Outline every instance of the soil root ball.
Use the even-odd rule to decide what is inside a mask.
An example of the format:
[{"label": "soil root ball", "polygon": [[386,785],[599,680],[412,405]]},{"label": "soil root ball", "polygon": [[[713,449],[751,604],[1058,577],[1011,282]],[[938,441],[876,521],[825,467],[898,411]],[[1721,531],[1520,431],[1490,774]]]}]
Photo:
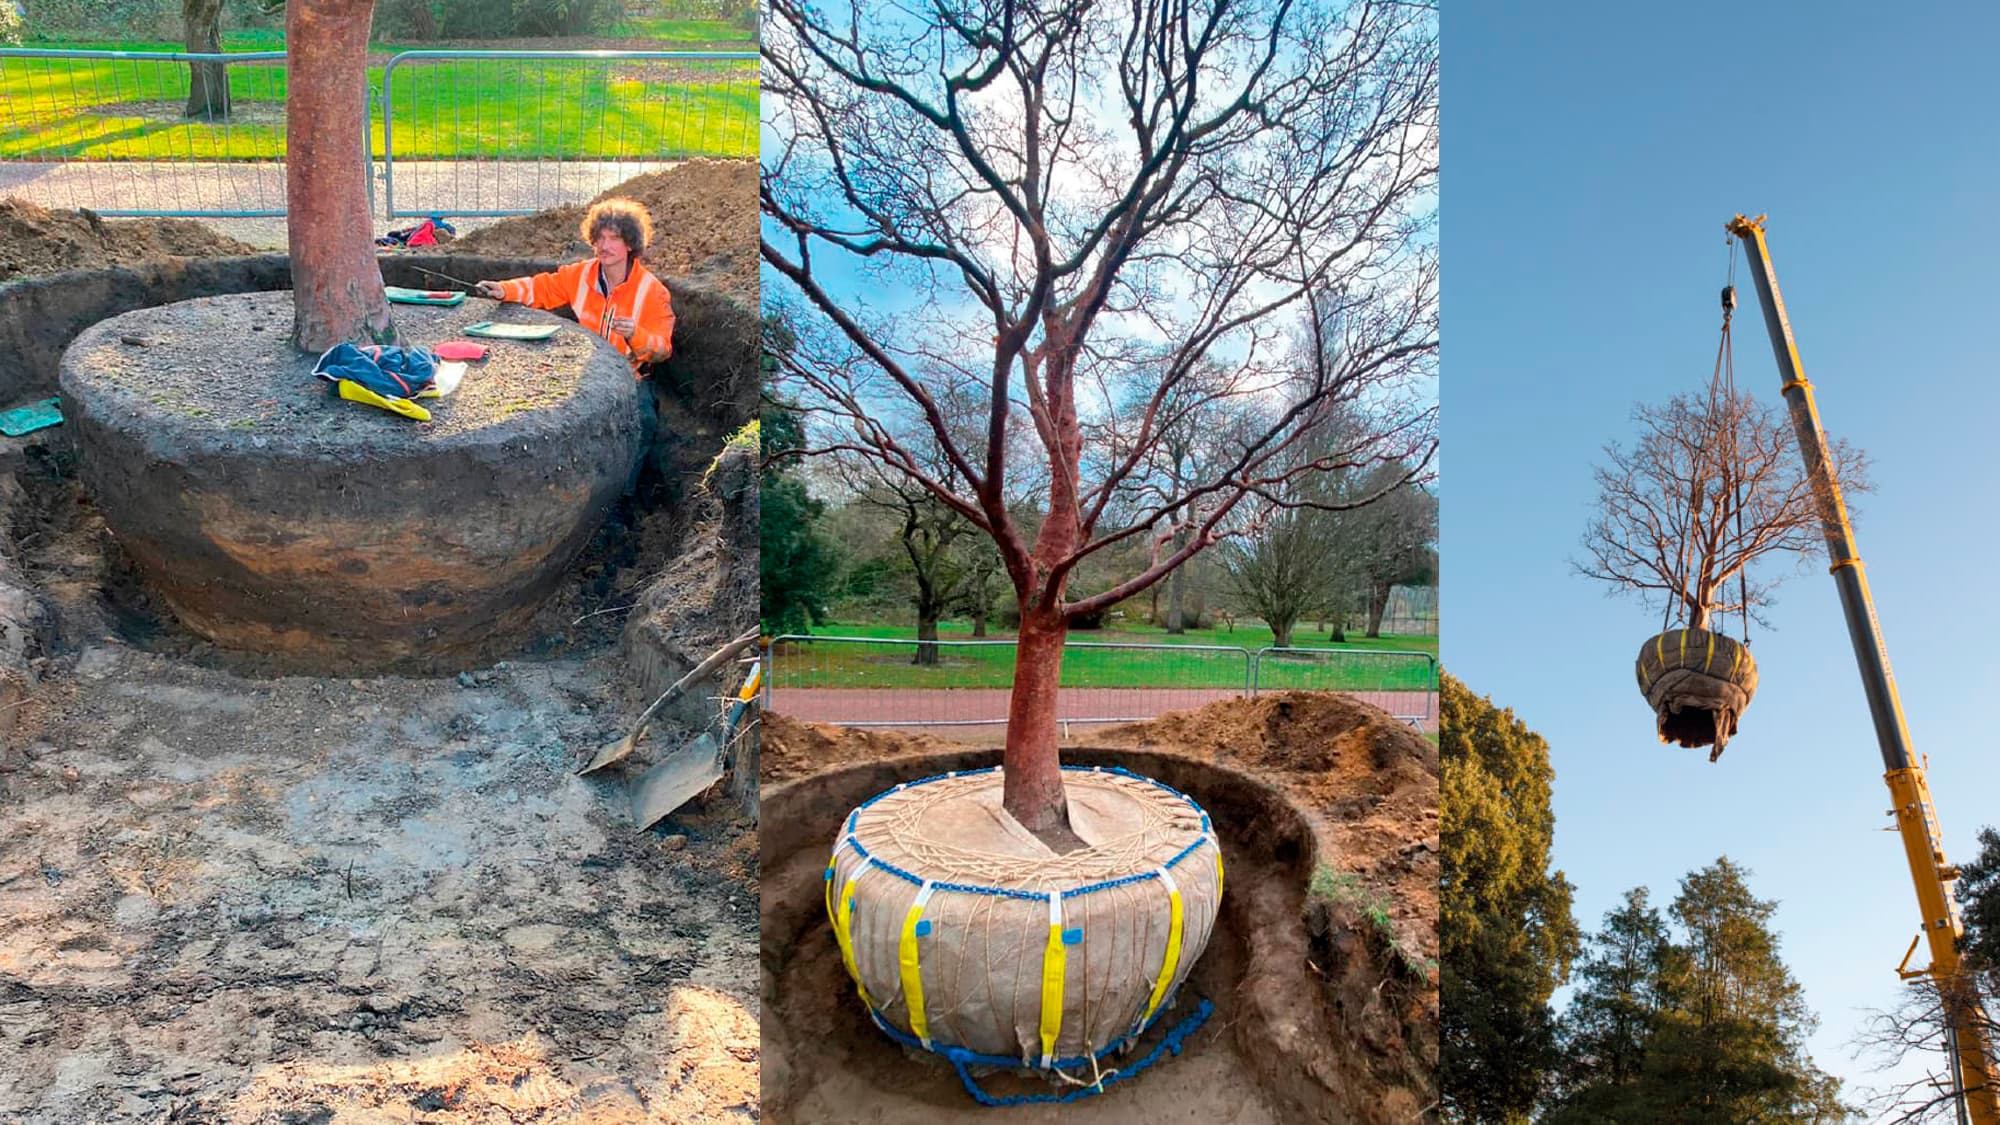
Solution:
[{"label": "soil root ball", "polygon": [[1746,644],[1725,635],[1701,629],[1675,629],[1649,638],[1642,646],[1634,665],[1638,685],[1657,715],[1659,740],[1689,748],[1714,745],[1711,761],[1721,754],[1729,738],[1737,732],[1738,720],[1753,698],[1758,682],[1757,667]]},{"label": "soil root ball", "polygon": [[426,345],[457,336],[473,320],[495,318],[562,326],[548,343],[495,350],[450,396],[429,401],[430,421],[420,423],[331,397],[287,339],[293,313],[290,293],[263,293],[198,299],[116,316],[83,332],[63,356],[62,393],[83,480],[111,532],[182,624],[225,648],[269,654],[299,671],[423,670],[435,662],[473,662],[509,649],[628,484],[639,450],[634,380],[624,360],[589,334],[543,313],[522,309],[404,307],[396,314],[407,343]]},{"label": "soil root ball", "polygon": [[846,968],[877,1025],[901,1043],[941,1053],[968,1050],[979,1064],[1093,1072],[1093,1063],[1128,1047],[1166,1010],[1214,932],[1223,882],[1220,848],[1208,816],[1192,799],[1161,783],[1117,768],[1076,766],[1065,769],[1071,824],[1086,847],[1058,855],[1004,812],[1000,769],[948,774],[895,786],[851,812],[828,864],[827,905]]}]

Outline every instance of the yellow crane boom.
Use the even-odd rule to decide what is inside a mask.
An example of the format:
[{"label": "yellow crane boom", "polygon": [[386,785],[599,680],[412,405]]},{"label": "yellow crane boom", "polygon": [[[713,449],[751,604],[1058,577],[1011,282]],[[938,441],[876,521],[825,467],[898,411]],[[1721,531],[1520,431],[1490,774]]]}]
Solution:
[{"label": "yellow crane boom", "polygon": [[1783,381],[1783,392],[1813,488],[1829,556],[1881,750],[1895,818],[1919,901],[1922,933],[1932,958],[1928,969],[1902,973],[1903,977],[1930,976],[1938,985],[1952,1045],[1954,1079],[1971,1125],[2000,1125],[2000,1091],[1994,1084],[1999,1072],[1979,1014],[1977,996],[1963,972],[1958,945],[1964,927],[1950,886],[1960,873],[1947,862],[1923,765],[1912,751],[1907,726],[1841,491],[1822,431],[1810,383],[1806,380],[1768,253],[1761,215],[1754,220],[1738,214],[1726,228],[1744,242]]}]

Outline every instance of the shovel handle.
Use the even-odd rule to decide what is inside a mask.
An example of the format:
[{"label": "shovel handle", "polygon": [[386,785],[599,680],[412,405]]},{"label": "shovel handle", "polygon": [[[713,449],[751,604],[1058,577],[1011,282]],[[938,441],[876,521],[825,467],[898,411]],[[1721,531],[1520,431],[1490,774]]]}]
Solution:
[{"label": "shovel handle", "polygon": [[642,733],[662,707],[686,692],[688,688],[711,675],[744,649],[756,643],[760,633],[754,629],[730,642],[705,659],[692,670],[667,689],[642,713],[634,727],[634,741]]}]

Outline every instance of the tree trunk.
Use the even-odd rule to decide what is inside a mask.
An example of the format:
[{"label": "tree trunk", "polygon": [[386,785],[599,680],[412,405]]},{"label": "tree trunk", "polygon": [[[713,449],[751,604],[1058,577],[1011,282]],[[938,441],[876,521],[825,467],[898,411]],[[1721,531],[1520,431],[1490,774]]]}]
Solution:
[{"label": "tree trunk", "polygon": [[939,664],[938,629],[938,614],[934,608],[919,606],[919,612],[917,634],[918,643],[913,661],[916,666],[935,667]]},{"label": "tree trunk", "polygon": [[[1166,626],[1166,632],[1170,635],[1184,635],[1185,629],[1183,604],[1185,585],[1185,566],[1172,570],[1169,579],[1168,604]],[[1174,537],[1174,544],[1176,549],[1180,548],[1182,535],[1177,531]]]},{"label": "tree trunk", "polygon": [[[217,62],[190,63],[190,92],[183,114],[188,117],[215,120],[227,118],[232,112],[225,64]],[[222,0],[183,0],[183,14],[186,49],[189,54],[220,54],[219,30]]]},{"label": "tree trunk", "polygon": [[1017,653],[1006,738],[1003,801],[1005,809],[1026,828],[1039,835],[1069,836],[1069,819],[1063,794],[1058,749],[1058,694],[1067,624],[1058,611],[1024,608],[1017,643]]},{"label": "tree trunk", "polygon": [[1275,646],[1281,648],[1291,647],[1295,621],[1291,619],[1281,619],[1270,622],[1274,635]]},{"label": "tree trunk", "polygon": [[979,608],[974,610],[972,614],[973,624],[973,638],[985,638],[987,634],[987,614],[984,608]]},{"label": "tree trunk", "polygon": [[1371,585],[1368,618],[1368,626],[1366,636],[1370,638],[1379,638],[1381,634],[1381,626],[1393,587],[1387,583],[1376,583]]},{"label": "tree trunk", "polygon": [[287,195],[289,244],[295,303],[294,346],[313,355],[341,342],[394,343],[397,336],[374,253],[366,149],[366,52],[374,0],[292,0],[287,6],[288,88],[287,99]]}]

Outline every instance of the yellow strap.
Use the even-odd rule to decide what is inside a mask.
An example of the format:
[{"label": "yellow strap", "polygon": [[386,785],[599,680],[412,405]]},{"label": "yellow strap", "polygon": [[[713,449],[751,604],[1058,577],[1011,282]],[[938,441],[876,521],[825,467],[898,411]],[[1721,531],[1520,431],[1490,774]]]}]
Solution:
[{"label": "yellow strap", "polygon": [[1177,969],[1182,941],[1184,921],[1184,907],[1181,894],[1168,872],[1163,867],[1159,873],[1159,878],[1168,891],[1170,907],[1170,925],[1166,950],[1147,1005],[1138,1023],[1142,1027],[1149,1022],[1163,1001]]},{"label": "yellow strap", "polygon": [[1708,672],[1712,661],[1714,643],[1714,634],[1711,632],[1704,632],[1707,639],[1707,645],[1703,668],[1704,673]]},{"label": "yellow strap", "polygon": [[[855,956],[852,932],[855,889],[859,871],[856,876],[845,880],[840,901],[840,909],[835,921],[835,930],[844,965],[855,983],[863,1004],[872,1009],[874,1005],[861,978]],[[864,864],[861,870],[865,871],[868,865]]]},{"label": "yellow strap", "polygon": [[1664,670],[1665,664],[1663,645],[1664,633],[1656,637],[1656,657],[1660,665]]},{"label": "yellow strap", "polygon": [[1738,646],[1731,666],[1730,677],[1733,681],[1740,666],[1744,650],[1741,646]]},{"label": "yellow strap", "polygon": [[1211,837],[1211,845],[1215,847],[1216,885],[1216,897],[1219,902],[1222,896],[1224,878],[1224,867],[1222,855],[1219,845],[1219,841]]},{"label": "yellow strap", "polygon": [[1063,942],[1060,892],[1051,892],[1049,933],[1044,958],[1042,978],[1042,1008],[1039,1025],[1043,1067],[1052,1066],[1054,1059],[1054,1049],[1062,1021],[1066,960],[1066,949]]},{"label": "yellow strap", "polygon": [[912,1031],[928,1049],[930,1045],[921,974],[918,927],[931,893],[931,883],[927,880],[922,886],[905,919],[899,944],[899,967]]},{"label": "yellow strap", "polygon": [[1685,666],[1686,637],[1687,629],[1678,630],[1679,636],[1679,649],[1677,657],[1677,666]]}]

